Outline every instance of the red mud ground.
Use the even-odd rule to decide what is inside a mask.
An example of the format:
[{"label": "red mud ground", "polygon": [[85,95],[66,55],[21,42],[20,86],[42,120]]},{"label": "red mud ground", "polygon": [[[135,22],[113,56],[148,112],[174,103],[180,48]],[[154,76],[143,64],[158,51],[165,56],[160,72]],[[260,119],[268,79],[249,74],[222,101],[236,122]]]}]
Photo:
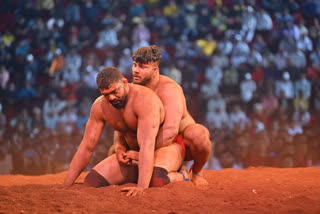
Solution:
[{"label": "red mud ground", "polygon": [[273,168],[251,168],[243,170],[229,169],[217,171],[204,171],[204,176],[209,182],[209,186],[203,187],[196,187],[190,182],[178,182],[159,188],[149,188],[144,196],[128,197],[120,190],[124,186],[112,186],[96,189],[83,186],[82,182],[85,174],[81,175],[74,186],[66,190],[62,189],[62,185],[66,172],[53,175],[33,176],[12,175],[0,176],[0,213],[128,213],[132,214],[149,213],[211,213],[277,213],[320,213],[320,167],[285,169]]}]

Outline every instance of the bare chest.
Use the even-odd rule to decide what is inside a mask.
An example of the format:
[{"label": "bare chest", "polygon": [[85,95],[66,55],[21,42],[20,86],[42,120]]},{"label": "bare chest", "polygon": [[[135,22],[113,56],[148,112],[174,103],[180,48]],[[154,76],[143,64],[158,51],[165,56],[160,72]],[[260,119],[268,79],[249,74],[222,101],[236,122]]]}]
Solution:
[{"label": "bare chest", "polygon": [[137,133],[137,122],[138,124],[137,118],[133,111],[131,109],[115,110],[117,109],[113,110],[104,111],[104,116],[105,122],[109,124],[111,126],[116,130],[120,132],[124,137],[130,149],[134,150],[138,150]]}]

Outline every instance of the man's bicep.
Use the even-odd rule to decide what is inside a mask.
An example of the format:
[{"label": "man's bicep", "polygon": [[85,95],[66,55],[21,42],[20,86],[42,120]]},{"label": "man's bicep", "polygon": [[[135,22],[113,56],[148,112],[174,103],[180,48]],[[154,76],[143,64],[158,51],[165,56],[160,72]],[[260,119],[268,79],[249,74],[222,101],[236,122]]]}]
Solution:
[{"label": "man's bicep", "polygon": [[159,104],[155,102],[150,102],[150,103],[141,106],[145,106],[145,108],[138,107],[140,109],[136,112],[138,120],[137,135],[138,142],[140,147],[142,142],[147,142],[154,141],[151,143],[155,144],[155,139],[157,135],[159,129],[161,117],[160,112],[160,104]]},{"label": "man's bicep", "polygon": [[90,116],[86,125],[86,126],[83,139],[82,142],[83,145],[81,146],[85,146],[90,150],[94,150],[94,149],[98,142],[102,133],[105,123],[104,122],[99,111],[96,106],[93,106],[90,113]]}]

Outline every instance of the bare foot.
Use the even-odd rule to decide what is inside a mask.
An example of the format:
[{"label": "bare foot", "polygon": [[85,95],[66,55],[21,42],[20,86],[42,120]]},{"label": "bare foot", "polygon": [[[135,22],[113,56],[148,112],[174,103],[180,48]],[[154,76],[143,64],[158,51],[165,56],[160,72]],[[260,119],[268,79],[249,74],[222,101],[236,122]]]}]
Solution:
[{"label": "bare foot", "polygon": [[202,172],[198,173],[192,172],[192,177],[191,181],[197,186],[204,185],[209,185],[209,184],[205,178],[203,177]]},{"label": "bare foot", "polygon": [[179,171],[182,175],[183,174],[184,179],[185,181],[189,180],[189,172],[186,166],[183,165],[180,169]]}]

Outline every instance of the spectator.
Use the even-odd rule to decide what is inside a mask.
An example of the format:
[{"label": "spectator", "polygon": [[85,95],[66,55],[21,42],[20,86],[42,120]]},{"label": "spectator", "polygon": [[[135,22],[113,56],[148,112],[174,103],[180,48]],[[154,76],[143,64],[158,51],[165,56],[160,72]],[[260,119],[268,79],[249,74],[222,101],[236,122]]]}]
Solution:
[{"label": "spectator", "polygon": [[243,36],[245,41],[249,43],[250,42],[251,42],[255,34],[255,32],[257,24],[257,20],[254,9],[252,6],[247,6],[246,10],[242,12],[242,24],[241,33]]},{"label": "spectator", "polygon": [[294,90],[292,81],[290,79],[290,74],[288,72],[284,72],[282,76],[284,78],[281,80],[276,82],[276,96],[279,98],[282,90],[283,94],[284,93],[285,98],[289,99],[293,99],[294,95]]},{"label": "spectator", "polygon": [[223,76],[223,91],[227,94],[236,94],[236,92],[239,91],[235,89],[239,88],[239,74],[235,67],[233,66],[229,67],[225,70]]},{"label": "spectator", "polygon": [[318,67],[319,69],[320,65],[320,45],[318,45],[314,51],[310,54],[310,59],[313,65],[314,63],[315,67]]},{"label": "spectator", "polygon": [[305,74],[301,74],[301,78],[296,81],[294,85],[295,92],[295,96],[298,97],[299,93],[299,91],[301,91],[304,98],[309,99],[311,94],[311,84],[309,80],[307,79]]},{"label": "spectator", "polygon": [[209,127],[213,127],[216,129],[220,129],[220,130],[224,127],[228,125],[228,115],[225,110],[217,107],[213,110],[215,111],[211,111],[209,110],[206,115],[206,123],[208,126]]},{"label": "spectator", "polygon": [[112,47],[116,47],[119,43],[117,36],[117,32],[114,27],[110,24],[105,26],[104,30],[100,31],[99,34],[98,40],[96,44],[96,48],[100,49],[104,49]]},{"label": "spectator", "polygon": [[309,125],[310,123],[310,114],[307,110],[307,106],[306,108],[303,104],[299,104],[301,105],[295,110],[293,114],[292,119],[299,127],[305,127]]},{"label": "spectator", "polygon": [[[130,79],[132,71],[131,73],[132,63],[133,65],[133,63],[131,55],[131,52],[129,48],[125,48],[123,51],[121,56],[120,56],[118,68],[124,76],[129,78]],[[114,66],[112,65],[107,65],[110,66]],[[107,66],[106,63],[105,66]]]},{"label": "spectator", "polygon": [[232,109],[232,110],[229,115],[229,127],[234,130],[235,126],[239,126],[241,130],[243,130],[247,121],[247,117],[245,113],[244,113],[239,105],[235,105]]},{"label": "spectator", "polygon": [[205,79],[211,82],[212,94],[216,94],[219,90],[220,84],[223,76],[222,69],[216,65],[214,63],[211,59],[208,65],[205,69]]},{"label": "spectator", "polygon": [[273,24],[271,16],[262,8],[257,15],[257,22],[256,27],[258,31],[264,32],[272,30],[273,26]]},{"label": "spectator", "polygon": [[182,73],[172,62],[171,64],[170,62],[168,71],[167,76],[172,79],[180,85],[181,85],[182,81]]},{"label": "spectator", "polygon": [[1,65],[0,70],[0,85],[1,89],[5,90],[7,88],[8,82],[10,78],[10,75],[8,71],[4,65]]},{"label": "spectator", "polygon": [[59,115],[63,108],[65,107],[66,103],[66,102],[59,99],[56,94],[53,93],[49,95],[48,100],[47,98],[44,102],[42,113],[43,111],[44,126],[49,129],[54,130],[56,129]]},{"label": "spectator", "polygon": [[64,69],[65,65],[65,58],[62,54],[62,53],[61,49],[57,49],[55,52],[55,54],[50,66],[49,73],[51,76],[55,76],[56,81],[59,81],[60,76],[62,73],[62,69]]},{"label": "spectator", "polygon": [[251,79],[253,78],[252,77],[250,73],[246,73],[245,76],[245,80],[241,81],[240,84],[241,99],[244,103],[248,103],[253,97],[253,93],[257,90],[257,86],[255,81]]},{"label": "spectator", "polygon": [[262,105],[263,111],[267,114],[265,115],[271,116],[275,113],[279,106],[279,104],[278,100],[274,95],[273,91],[271,90],[269,90],[266,95],[262,97]]}]

